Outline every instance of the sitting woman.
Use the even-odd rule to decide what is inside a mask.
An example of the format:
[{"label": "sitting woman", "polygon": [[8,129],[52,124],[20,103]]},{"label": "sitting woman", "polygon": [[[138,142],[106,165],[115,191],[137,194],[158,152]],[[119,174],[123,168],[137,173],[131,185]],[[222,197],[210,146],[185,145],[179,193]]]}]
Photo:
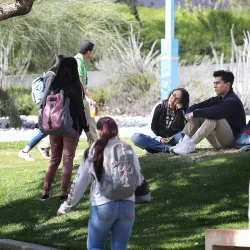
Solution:
[{"label": "sitting woman", "polygon": [[168,99],[160,102],[155,105],[151,113],[151,117],[149,125],[149,131],[148,135],[137,133],[134,134],[131,139],[134,144],[139,147],[146,150],[147,154],[148,153],[169,152],[169,148],[177,144],[181,138],[181,132],[185,126],[186,122],[184,115],[189,105],[189,93],[183,88],[179,88],[173,90],[169,95]]}]

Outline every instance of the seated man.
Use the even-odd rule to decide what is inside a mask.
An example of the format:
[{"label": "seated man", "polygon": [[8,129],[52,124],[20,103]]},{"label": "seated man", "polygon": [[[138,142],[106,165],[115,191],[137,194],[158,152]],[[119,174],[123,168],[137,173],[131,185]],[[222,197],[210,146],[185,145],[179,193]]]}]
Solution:
[{"label": "seated man", "polygon": [[184,116],[189,104],[189,94],[184,88],[179,88],[172,91],[169,96],[168,99],[160,102],[155,105],[151,113],[151,120],[149,124],[149,135],[138,133],[134,134],[131,139],[134,144],[150,153],[169,152],[169,147],[177,144],[181,137],[180,131],[185,127],[186,121]]},{"label": "seated man", "polygon": [[233,148],[236,138],[246,123],[246,118],[242,102],[234,92],[232,86],[234,81],[234,77],[233,73],[229,71],[220,70],[214,72],[213,76],[214,78],[214,88],[217,96],[208,99],[200,103],[190,106],[185,117],[188,121],[182,133],[185,134],[184,138],[174,147],[170,149],[173,153],[182,155],[191,153],[195,151],[196,144],[205,138],[206,138],[213,147],[217,149],[226,148]]}]

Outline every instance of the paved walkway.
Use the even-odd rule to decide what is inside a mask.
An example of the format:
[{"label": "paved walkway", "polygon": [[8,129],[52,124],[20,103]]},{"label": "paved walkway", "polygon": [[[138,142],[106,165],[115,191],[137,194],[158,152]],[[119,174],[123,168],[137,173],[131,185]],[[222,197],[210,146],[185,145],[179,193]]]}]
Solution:
[{"label": "paved walkway", "polygon": [[0,249],[3,250],[60,250],[55,248],[49,247],[47,247],[35,244],[24,242],[12,240],[6,239],[0,239]]},{"label": "paved walkway", "polygon": [[[8,130],[0,130],[0,142],[22,141],[28,141],[34,137],[38,132],[38,130],[34,130],[28,129],[26,130],[22,129],[20,130],[10,129]],[[119,135],[121,138],[124,137],[131,137],[135,132],[146,133],[147,131],[147,127],[122,127],[124,128],[119,128]],[[86,138],[85,134],[83,131],[81,138]]]}]

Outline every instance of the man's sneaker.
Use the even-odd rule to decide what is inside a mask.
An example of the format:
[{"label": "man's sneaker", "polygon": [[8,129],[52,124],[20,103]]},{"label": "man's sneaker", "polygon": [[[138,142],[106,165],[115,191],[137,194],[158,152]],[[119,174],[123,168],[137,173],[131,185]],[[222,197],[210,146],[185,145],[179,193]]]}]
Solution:
[{"label": "man's sneaker", "polygon": [[172,151],[174,153],[180,155],[184,155],[189,154],[195,151],[195,143],[191,142],[193,141],[187,141],[189,142],[184,142],[178,143]]},{"label": "man's sneaker", "polygon": [[49,151],[45,150],[47,149],[41,148],[40,144],[38,147],[38,148],[40,152],[44,158],[50,158],[50,156]]},{"label": "man's sneaker", "polygon": [[24,152],[21,150],[18,154],[19,157],[22,158],[27,161],[34,161],[35,159],[31,157],[31,156],[28,152]]},{"label": "man's sneaker", "polygon": [[239,149],[239,151],[244,152],[249,152],[250,150],[250,145],[245,145],[247,146],[243,146],[243,147]]}]

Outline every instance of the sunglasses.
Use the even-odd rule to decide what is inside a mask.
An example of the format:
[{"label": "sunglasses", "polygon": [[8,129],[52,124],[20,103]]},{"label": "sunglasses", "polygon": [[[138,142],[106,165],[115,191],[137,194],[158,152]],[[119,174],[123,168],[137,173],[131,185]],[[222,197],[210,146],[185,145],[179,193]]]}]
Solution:
[{"label": "sunglasses", "polygon": [[177,98],[175,93],[172,93],[172,95],[174,99],[177,104],[181,103],[181,98]]}]

